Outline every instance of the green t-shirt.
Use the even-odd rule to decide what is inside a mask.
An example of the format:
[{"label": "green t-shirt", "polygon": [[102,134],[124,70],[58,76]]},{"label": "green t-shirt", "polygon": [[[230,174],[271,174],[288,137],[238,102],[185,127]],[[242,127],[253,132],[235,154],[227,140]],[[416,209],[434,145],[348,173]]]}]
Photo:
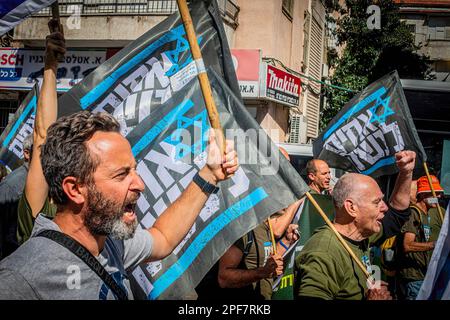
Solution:
[{"label": "green t-shirt", "polygon": [[[294,286],[295,294],[299,297],[311,297],[329,300],[363,300],[367,292],[366,276],[352,259],[331,229],[327,225],[317,229],[317,230],[305,245],[295,262],[295,275]],[[366,266],[370,264],[369,259],[369,240],[357,242],[344,237],[348,244],[355,254]]]},{"label": "green t-shirt", "polygon": [[[264,222],[253,230],[254,234],[253,244],[249,247],[248,253],[244,258],[242,267],[244,267],[249,270],[264,266],[268,258],[273,251],[269,227]],[[266,300],[270,300],[272,295],[272,291],[273,279],[269,278],[270,279],[263,279],[257,282],[253,283],[253,290],[256,295],[261,296]],[[249,240],[248,238],[248,234],[247,234],[235,243],[235,244],[243,253],[247,246]]]},{"label": "green t-shirt", "polygon": [[[18,202],[18,223],[17,236],[19,244],[23,244],[30,237],[34,224],[35,219],[33,217],[31,208],[24,192]],[[39,213],[43,214],[48,217],[54,217],[56,213],[56,205],[50,203],[48,197]]]},{"label": "green t-shirt", "polygon": [[[412,233],[416,235],[415,242],[430,242],[437,241],[442,224],[442,222],[437,208],[430,208],[427,215],[421,210],[415,207],[412,207],[411,214],[409,219],[402,228],[402,233]],[[429,262],[430,262],[433,250],[426,251],[403,253],[400,262],[400,277],[409,281],[416,281],[423,280],[425,276]],[[425,233],[429,231],[429,235],[427,240]],[[446,211],[442,209],[442,213]]]}]

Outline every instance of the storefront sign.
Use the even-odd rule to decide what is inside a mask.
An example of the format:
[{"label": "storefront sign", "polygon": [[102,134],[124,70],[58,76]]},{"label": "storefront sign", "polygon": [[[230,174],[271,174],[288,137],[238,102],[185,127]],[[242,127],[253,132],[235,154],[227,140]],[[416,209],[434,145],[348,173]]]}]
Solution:
[{"label": "storefront sign", "polygon": [[257,49],[232,49],[231,51],[236,72],[239,83],[241,95],[245,98],[259,98],[259,76],[260,72],[261,50]]},{"label": "storefront sign", "polygon": [[[44,50],[35,50],[11,48],[0,48],[0,89],[29,90],[33,87],[36,80],[42,81],[44,69]],[[98,66],[104,62],[106,58],[106,50],[88,51],[83,51],[71,50],[66,53],[64,62],[59,63],[57,73],[57,90],[61,92],[68,91]]]},{"label": "storefront sign", "polygon": [[265,70],[264,76],[263,83],[261,87],[261,96],[279,103],[284,104],[291,106],[298,106],[301,90],[301,82],[300,78],[292,74],[277,68],[271,65],[266,64],[264,68]]}]

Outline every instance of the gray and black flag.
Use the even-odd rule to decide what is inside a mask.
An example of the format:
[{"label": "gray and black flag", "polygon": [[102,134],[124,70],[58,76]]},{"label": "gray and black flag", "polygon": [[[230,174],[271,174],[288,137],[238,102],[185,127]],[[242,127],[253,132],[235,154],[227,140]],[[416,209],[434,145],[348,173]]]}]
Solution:
[{"label": "gray and black flag", "polygon": [[23,154],[23,148],[22,144],[24,139],[33,132],[36,110],[39,93],[39,85],[37,82],[22,102],[0,137],[0,160],[5,166],[11,170],[18,168],[22,164]]},{"label": "gray and black flag", "polygon": [[[179,14],[175,13],[104,63],[58,100],[60,116],[83,110],[105,111],[115,116],[121,124],[121,133],[128,139],[137,162],[137,170],[145,185],[145,189],[137,203],[136,210],[141,226],[147,228],[177,199],[192,180],[195,173],[205,165],[208,130],[210,126],[197,75],[197,64],[193,59]],[[220,184],[220,192],[211,195],[188,234],[169,257],[129,270],[134,286],[134,296],[152,299],[182,299],[190,294],[206,273],[233,243],[272,214],[296,201],[309,189],[298,174],[248,112],[242,102],[229,48],[226,39],[216,1],[190,1],[190,10],[203,58],[211,83],[222,126],[236,141],[240,162],[240,168],[232,178]]]},{"label": "gray and black flag", "polygon": [[313,147],[314,157],[325,160],[332,167],[368,175],[375,177],[397,173],[394,154],[402,150],[411,150],[417,153],[417,164],[426,161],[426,155],[413,122],[397,71],[393,71],[368,86],[347,103],[315,141]]}]

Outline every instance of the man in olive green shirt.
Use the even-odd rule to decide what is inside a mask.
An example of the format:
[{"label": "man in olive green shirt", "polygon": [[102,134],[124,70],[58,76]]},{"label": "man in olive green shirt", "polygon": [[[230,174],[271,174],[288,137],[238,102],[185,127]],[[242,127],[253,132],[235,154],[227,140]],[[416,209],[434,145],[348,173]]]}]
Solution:
[{"label": "man in olive green shirt", "polygon": [[[28,201],[25,193],[24,192],[19,200],[18,207],[18,215],[17,238],[20,245],[24,243],[30,237],[32,230],[34,226],[35,217],[32,213],[32,210]],[[47,198],[42,209],[39,212],[50,218],[54,217],[56,213],[56,206],[49,202],[48,198]]]},{"label": "man in olive green shirt", "polygon": [[[335,210],[335,220],[333,224],[336,230],[344,239],[348,245],[370,274],[373,268],[370,262],[368,250],[369,244],[380,242],[383,238],[391,236],[400,230],[402,224],[409,217],[409,195],[415,161],[415,153],[411,151],[401,151],[395,155],[399,173],[390,202],[390,210],[383,200],[384,196],[375,180],[370,177],[354,173],[347,174],[340,178],[333,190],[333,199]],[[298,299],[312,298],[321,299],[359,300],[364,299],[379,300],[392,299],[385,283],[380,282],[368,289],[365,275],[340,242],[328,225],[316,230],[315,234],[310,238],[296,260],[295,269],[294,289]]]},{"label": "man in olive green shirt", "polygon": [[[401,254],[399,271],[400,281],[400,286],[402,297],[408,300],[415,300],[425,277],[435,244],[439,236],[442,222],[437,206],[437,199],[433,197],[427,176],[423,176],[417,180],[417,201],[415,205],[411,206],[411,215],[409,219],[402,228],[403,238],[403,251]],[[435,176],[431,176],[432,183],[436,193],[437,197],[441,197],[443,192],[438,180]],[[441,208],[441,213],[446,211]]]},{"label": "man in olive green shirt", "polygon": [[309,188],[310,187],[311,191],[310,193],[322,194],[331,192],[330,191],[331,172],[328,164],[324,160],[316,159],[312,159],[306,164],[306,168],[308,183]]}]

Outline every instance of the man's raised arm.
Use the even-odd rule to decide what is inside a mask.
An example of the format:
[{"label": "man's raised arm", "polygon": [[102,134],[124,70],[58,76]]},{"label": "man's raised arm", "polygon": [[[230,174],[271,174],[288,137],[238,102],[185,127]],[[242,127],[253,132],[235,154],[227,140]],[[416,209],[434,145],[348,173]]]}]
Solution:
[{"label": "man's raised arm", "polygon": [[[209,194],[205,192],[195,183],[191,182],[186,189],[174,203],[157,219],[152,227],[148,229],[154,240],[153,250],[148,260],[158,260],[163,258],[170,254],[185,236],[192,226],[208,198]],[[200,177],[213,185],[232,176],[238,168],[238,161],[236,152],[233,147],[231,141],[227,141],[225,155],[221,156],[215,137],[214,130],[211,130],[208,149],[208,158],[207,163],[199,172]]]},{"label": "man's raised arm", "polygon": [[58,63],[57,58],[58,53],[65,54],[65,41],[62,32],[62,27],[57,21],[53,19],[49,21],[49,26],[51,33],[46,39],[45,63],[44,70],[43,81],[38,101],[34,127],[34,140],[31,160],[25,186],[25,194],[32,211],[34,219],[42,208],[48,195],[48,187],[43,172],[40,159],[40,147],[45,142],[48,128],[57,118],[57,103],[56,76]]},{"label": "man's raised arm", "polygon": [[397,177],[396,181],[389,203],[391,207],[397,210],[405,210],[409,207],[410,203],[410,194],[413,172],[415,166],[415,162],[416,154],[414,151],[402,151],[395,154],[396,162],[399,169],[399,173]]}]

